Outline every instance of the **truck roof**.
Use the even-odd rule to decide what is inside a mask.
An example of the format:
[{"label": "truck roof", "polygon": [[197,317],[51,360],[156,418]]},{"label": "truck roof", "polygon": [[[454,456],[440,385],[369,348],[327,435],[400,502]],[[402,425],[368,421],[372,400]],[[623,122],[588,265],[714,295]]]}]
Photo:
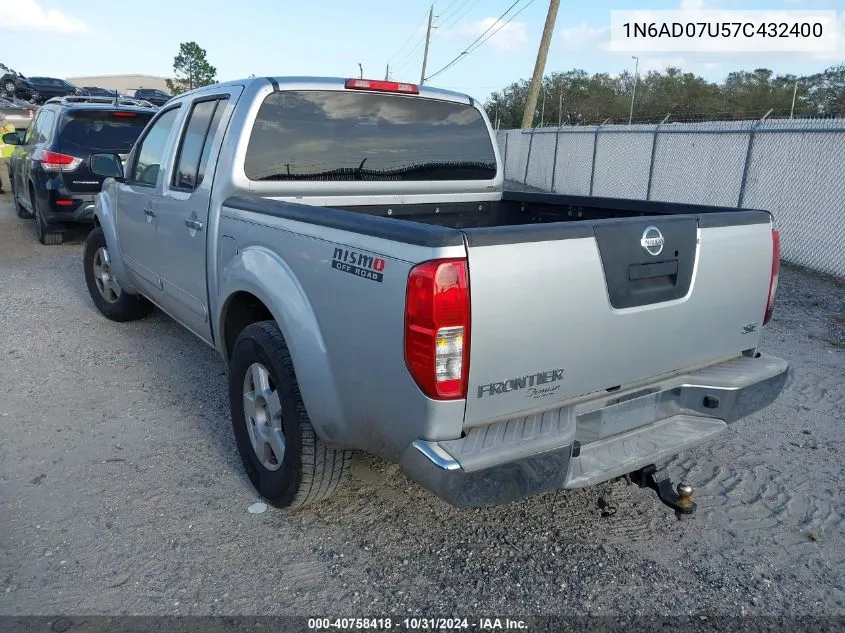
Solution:
[{"label": "truck roof", "polygon": [[[351,78],[306,76],[260,76],[228,81],[206,86],[183,93],[177,96],[190,95],[225,86],[239,85],[244,86],[259,82],[274,82],[281,88],[289,90],[327,90],[343,89],[346,81]],[[473,104],[475,100],[470,96],[464,93],[421,85],[419,89],[419,94],[412,96],[452,101],[469,104]],[[412,82],[399,82],[417,85]]]}]

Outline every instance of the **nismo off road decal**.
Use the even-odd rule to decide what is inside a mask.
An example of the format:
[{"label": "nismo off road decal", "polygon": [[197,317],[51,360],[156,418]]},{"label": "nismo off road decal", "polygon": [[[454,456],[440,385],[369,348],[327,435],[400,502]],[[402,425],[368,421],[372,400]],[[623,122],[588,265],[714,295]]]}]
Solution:
[{"label": "nismo off road decal", "polygon": [[335,248],[331,264],[333,269],[345,272],[381,283],[383,280],[383,272],[385,268],[385,260],[382,258],[348,249],[340,248]]}]

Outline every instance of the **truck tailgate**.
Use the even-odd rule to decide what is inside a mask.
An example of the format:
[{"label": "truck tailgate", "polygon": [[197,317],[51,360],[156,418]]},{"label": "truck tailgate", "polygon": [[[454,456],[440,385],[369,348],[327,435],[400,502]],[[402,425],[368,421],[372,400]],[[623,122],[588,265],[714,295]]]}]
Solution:
[{"label": "truck tailgate", "polygon": [[537,409],[547,409],[564,400],[680,370],[703,366],[757,347],[769,293],[773,251],[771,216],[762,211],[737,211],[474,229],[464,229],[468,248],[471,311],[470,364],[465,423],[466,427]]}]

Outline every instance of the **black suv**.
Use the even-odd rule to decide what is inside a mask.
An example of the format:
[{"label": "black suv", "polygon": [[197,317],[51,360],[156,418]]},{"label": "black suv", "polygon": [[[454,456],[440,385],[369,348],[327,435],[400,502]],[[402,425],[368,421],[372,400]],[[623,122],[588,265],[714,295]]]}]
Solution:
[{"label": "black suv", "polygon": [[3,142],[16,146],[10,160],[11,180],[16,211],[20,218],[36,218],[38,239],[43,244],[61,244],[66,223],[93,223],[94,201],[104,179],[91,172],[89,162],[91,153],[106,152],[115,153],[125,157],[156,110],[150,107],[132,106],[116,106],[107,99],[91,97],[66,97],[53,99],[43,105],[25,134],[10,133],[3,136]]},{"label": "black suv", "polygon": [[134,94],[134,98],[137,99],[145,100],[157,106],[162,106],[174,97],[158,89],[137,89]]},{"label": "black suv", "polygon": [[11,99],[17,98],[27,100],[32,99],[36,90],[31,83],[24,77],[13,72],[9,72],[0,77],[0,89],[2,89],[2,94]]},{"label": "black suv", "polygon": [[33,99],[36,103],[40,104],[52,98],[76,94],[78,88],[62,79],[47,77],[28,77],[28,81],[34,90]]}]

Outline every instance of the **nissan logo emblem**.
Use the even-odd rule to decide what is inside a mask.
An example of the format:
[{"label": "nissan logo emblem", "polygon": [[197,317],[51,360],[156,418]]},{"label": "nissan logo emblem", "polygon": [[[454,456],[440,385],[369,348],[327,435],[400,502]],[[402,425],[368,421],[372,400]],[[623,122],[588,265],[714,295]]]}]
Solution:
[{"label": "nissan logo emblem", "polygon": [[662,251],[665,243],[663,235],[657,227],[653,226],[648,226],[644,231],[640,242],[641,246],[650,254],[653,256],[658,256]]}]

